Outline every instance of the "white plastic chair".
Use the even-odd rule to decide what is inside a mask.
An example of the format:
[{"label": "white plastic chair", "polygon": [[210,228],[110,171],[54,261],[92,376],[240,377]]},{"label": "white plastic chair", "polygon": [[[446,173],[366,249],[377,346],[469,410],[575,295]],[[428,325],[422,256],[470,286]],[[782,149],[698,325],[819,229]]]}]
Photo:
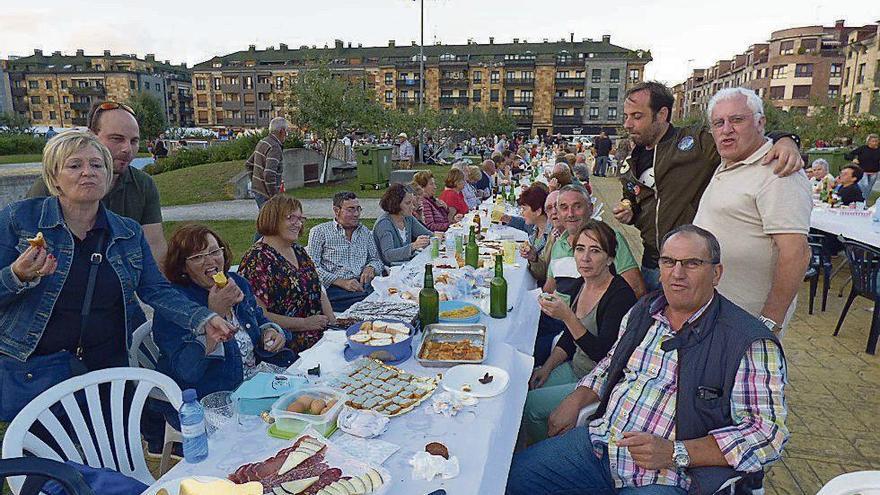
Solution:
[{"label": "white plastic chair", "polygon": [[[61,461],[68,460],[98,468],[107,467],[150,485],[156,482],[148,469],[141,447],[140,418],[147,398],[151,390],[158,387],[175,407],[179,408],[182,402],[182,392],[172,379],[155,371],[137,368],[109,368],[74,377],[52,387],[38,396],[25,406],[9,425],[3,441],[2,452],[3,459],[23,456],[27,453],[40,457]],[[28,430],[39,422],[58,444],[61,451],[56,451]],[[111,425],[105,424],[99,384],[110,384],[109,392]],[[74,440],[50,408],[56,405],[63,409],[67,421],[73,426]],[[7,480],[14,494],[18,494],[24,481],[23,477],[12,477]],[[90,430],[76,397],[76,392],[83,392],[85,406],[92,426]],[[124,404],[127,383],[134,387],[129,404]],[[93,440],[91,430],[97,439],[97,447]],[[125,418],[125,405],[130,408]]]},{"label": "white plastic chair", "polygon": [[880,495],[880,471],[860,471],[840,475],[832,479],[821,488],[817,495]]},{"label": "white plastic chair", "polygon": [[[155,369],[154,363],[158,362],[160,352],[152,337],[152,320],[148,320],[133,332],[129,354],[129,366],[133,368]],[[159,472],[161,476],[170,469],[171,455],[174,443],[182,443],[182,434],[166,422],[164,430],[163,446],[160,461]],[[169,402],[161,390],[155,389],[150,392],[150,398],[165,402]]]}]

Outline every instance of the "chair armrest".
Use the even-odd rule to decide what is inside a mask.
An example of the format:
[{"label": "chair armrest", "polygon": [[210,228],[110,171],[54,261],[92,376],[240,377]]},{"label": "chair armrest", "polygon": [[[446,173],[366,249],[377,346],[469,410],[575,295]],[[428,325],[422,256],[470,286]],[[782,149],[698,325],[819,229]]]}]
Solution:
[{"label": "chair armrest", "polygon": [[586,424],[588,419],[598,408],[599,404],[598,403],[591,404],[585,407],[580,410],[576,424],[576,426],[582,426]]}]

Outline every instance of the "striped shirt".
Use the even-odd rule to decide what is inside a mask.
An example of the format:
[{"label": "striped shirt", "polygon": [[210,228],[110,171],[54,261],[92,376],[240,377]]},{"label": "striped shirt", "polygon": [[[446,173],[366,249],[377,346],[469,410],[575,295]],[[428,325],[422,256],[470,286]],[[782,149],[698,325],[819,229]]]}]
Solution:
[{"label": "striped shirt", "polygon": [[315,264],[318,275],[324,287],[328,287],[335,281],[341,279],[359,279],[366,266],[373,266],[376,275],[381,275],[384,268],[371,232],[367,227],[361,224],[355,229],[349,241],[342,226],[338,224],[335,219],[316,226],[310,230],[307,250],[309,255]]},{"label": "striped shirt", "polygon": [[258,143],[254,151],[246,162],[246,168],[251,176],[251,190],[265,197],[271,197],[280,192],[282,177],[282,142],[273,134],[269,134]]},{"label": "striped shirt", "polygon": [[[588,424],[595,454],[600,457],[603,448],[607,446],[610,469],[616,487],[639,487],[653,484],[675,486],[688,490],[691,480],[684,472],[671,469],[649,470],[638,467],[627,449],[618,447],[617,443],[626,431],[646,432],[675,441],[675,419],[678,367],[678,353],[662,351],[661,345],[675,335],[662,309],[653,315],[655,322],[629,359],[622,380],[612,389],[605,415]],[[771,340],[760,340],[753,343],[743,358],[736,375],[730,401],[733,425],[708,432],[713,436],[729,465],[739,471],[756,472],[779,459],[789,433],[785,425],[787,410],[783,395],[786,373],[781,351]],[[590,387],[598,396],[606,378],[611,356],[616,350],[616,343],[607,356],[577,385]],[[710,304],[711,300],[687,321],[695,321]],[[626,329],[629,312],[620,323],[621,334]]]}]

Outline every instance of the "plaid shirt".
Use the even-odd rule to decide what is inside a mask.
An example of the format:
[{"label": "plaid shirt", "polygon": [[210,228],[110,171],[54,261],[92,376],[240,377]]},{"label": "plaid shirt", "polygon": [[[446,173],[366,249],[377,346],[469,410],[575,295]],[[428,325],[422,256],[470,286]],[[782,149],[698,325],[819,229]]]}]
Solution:
[{"label": "plaid shirt", "polygon": [[349,241],[343,228],[334,220],[314,226],[309,233],[308,246],[307,250],[315,265],[321,282],[325,288],[330,286],[333,282],[339,279],[359,279],[364,268],[369,265],[373,267],[376,275],[381,275],[384,268],[371,232],[367,227],[361,224],[355,229]]},{"label": "plaid shirt", "polygon": [[258,143],[254,151],[244,165],[251,176],[251,190],[266,197],[271,197],[280,192],[282,180],[282,142],[273,134],[269,134]]},{"label": "plaid shirt", "polygon": [[[636,487],[654,484],[677,486],[687,491],[691,480],[684,472],[671,469],[647,470],[637,466],[627,449],[618,447],[617,443],[626,431],[646,432],[675,441],[675,417],[679,353],[662,351],[661,344],[676,336],[662,310],[652,315],[655,322],[629,359],[623,378],[613,390],[604,416],[591,422],[589,428],[595,454],[599,456],[607,445],[611,473],[617,487]],[[733,425],[709,432],[715,439],[729,465],[739,471],[756,472],[780,458],[782,448],[789,436],[784,422],[788,411],[783,396],[786,373],[781,350],[770,340],[761,340],[754,342],[743,358],[735,379],[730,401]],[[588,386],[598,395],[606,379],[611,356],[616,350],[616,343],[607,356],[577,386]],[[710,304],[711,300],[687,321],[695,321]],[[626,329],[628,313],[621,322],[621,333]]]}]

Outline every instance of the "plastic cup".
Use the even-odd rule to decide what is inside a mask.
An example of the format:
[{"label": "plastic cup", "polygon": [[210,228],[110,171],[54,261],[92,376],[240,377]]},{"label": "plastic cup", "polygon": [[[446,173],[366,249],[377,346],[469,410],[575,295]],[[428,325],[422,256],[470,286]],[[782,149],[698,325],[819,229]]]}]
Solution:
[{"label": "plastic cup", "polygon": [[516,260],[516,248],[517,250],[516,242],[511,240],[505,240],[502,242],[503,252],[503,262],[506,264],[514,264]]},{"label": "plastic cup", "polygon": [[213,435],[216,431],[232,421],[235,407],[231,398],[231,392],[227,391],[218,391],[203,397],[200,401],[204,411],[206,427],[209,436]]}]

